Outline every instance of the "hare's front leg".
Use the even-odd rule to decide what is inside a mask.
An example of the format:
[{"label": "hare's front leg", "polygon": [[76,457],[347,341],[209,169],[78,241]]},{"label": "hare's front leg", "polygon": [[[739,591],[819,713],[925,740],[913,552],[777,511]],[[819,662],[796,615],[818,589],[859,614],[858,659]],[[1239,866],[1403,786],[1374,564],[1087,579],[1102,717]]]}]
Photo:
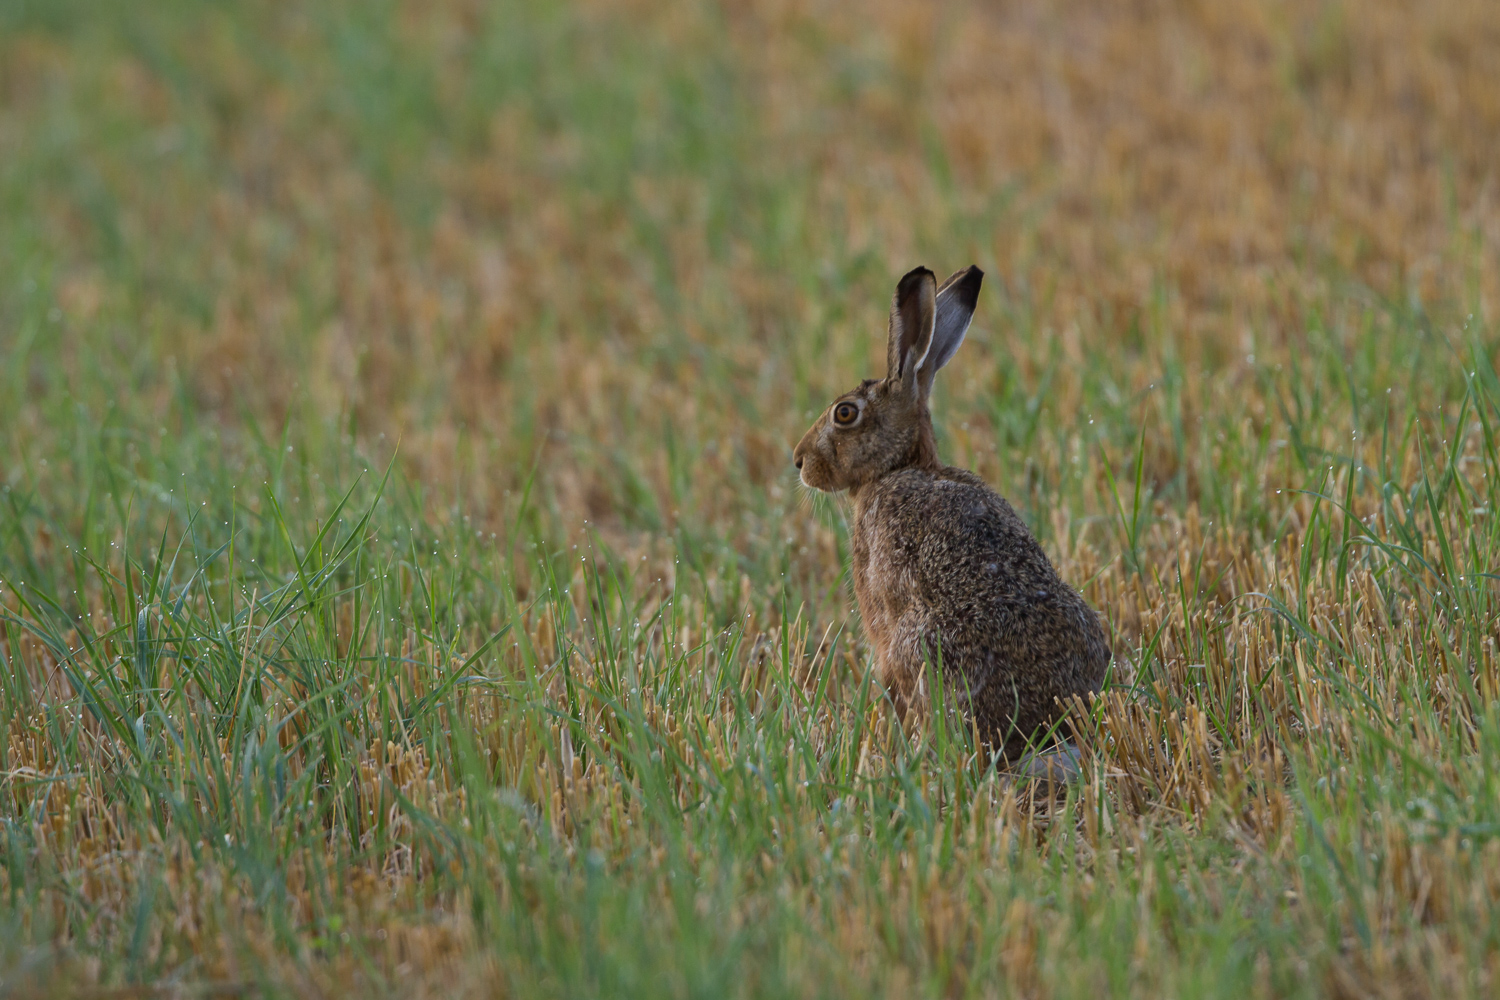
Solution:
[{"label": "hare's front leg", "polygon": [[926,717],[930,706],[930,694],[923,624],[917,616],[909,614],[902,617],[883,642],[877,645],[876,665],[877,676],[889,694],[903,727],[909,729]]}]

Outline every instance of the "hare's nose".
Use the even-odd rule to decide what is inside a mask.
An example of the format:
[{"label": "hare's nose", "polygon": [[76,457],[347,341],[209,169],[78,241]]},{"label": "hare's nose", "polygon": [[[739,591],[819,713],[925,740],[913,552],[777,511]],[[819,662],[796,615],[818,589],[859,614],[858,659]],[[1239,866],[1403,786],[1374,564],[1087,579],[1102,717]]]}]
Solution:
[{"label": "hare's nose", "polygon": [[798,455],[795,459],[795,464],[796,468],[800,470],[803,465],[803,458]]}]

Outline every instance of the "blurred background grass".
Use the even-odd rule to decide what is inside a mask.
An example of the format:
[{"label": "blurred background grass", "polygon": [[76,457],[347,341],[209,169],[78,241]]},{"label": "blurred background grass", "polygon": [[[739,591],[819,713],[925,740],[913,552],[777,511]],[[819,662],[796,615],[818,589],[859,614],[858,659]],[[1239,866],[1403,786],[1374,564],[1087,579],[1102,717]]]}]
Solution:
[{"label": "blurred background grass", "polygon": [[[5,608],[8,967],[39,989],[209,980],[301,994],[356,975],[385,990],[666,993],[1235,994],[1483,995],[1496,973],[1493,735],[1493,397],[1500,267],[1500,14],[1484,0],[1105,4],[211,3],[0,0],[0,605]],[[829,396],[882,367],[884,316],[894,277],[920,262],[944,273],[973,261],[988,272],[974,331],[936,394],[940,450],[1007,494],[1113,627],[1123,680],[1085,790],[1039,804],[930,733],[912,747],[883,723],[844,579],[841,509],[798,490],[788,448]],[[643,625],[624,646],[598,631],[599,613]],[[787,777],[786,788],[737,785],[745,764]],[[1360,760],[1361,783],[1328,782],[1338,760]],[[372,794],[391,820],[361,827]],[[1210,719],[1200,740],[1171,719]],[[720,810],[693,826],[690,801]]]}]

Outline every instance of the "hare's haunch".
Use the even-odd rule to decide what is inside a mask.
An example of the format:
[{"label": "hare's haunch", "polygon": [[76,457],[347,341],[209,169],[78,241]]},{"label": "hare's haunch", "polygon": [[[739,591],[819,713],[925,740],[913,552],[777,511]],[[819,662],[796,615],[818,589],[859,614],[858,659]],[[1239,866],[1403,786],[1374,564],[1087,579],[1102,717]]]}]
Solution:
[{"label": "hare's haunch", "polygon": [[1028,740],[1058,720],[1061,702],[1099,690],[1111,656],[1097,613],[1056,572],[1032,534],[1008,502],[973,473],[938,462],[928,403],[935,373],[952,359],[970,324],[984,274],[972,265],[939,285],[926,267],[911,271],[899,281],[890,315],[887,378],[867,381],[834,400],[798,443],[793,455],[804,485],[824,491],[848,491],[853,503],[851,534],[855,594],[875,653],[877,671],[901,713],[926,710],[925,665],[940,664],[945,687],[955,695],[988,743],[1014,757]]}]

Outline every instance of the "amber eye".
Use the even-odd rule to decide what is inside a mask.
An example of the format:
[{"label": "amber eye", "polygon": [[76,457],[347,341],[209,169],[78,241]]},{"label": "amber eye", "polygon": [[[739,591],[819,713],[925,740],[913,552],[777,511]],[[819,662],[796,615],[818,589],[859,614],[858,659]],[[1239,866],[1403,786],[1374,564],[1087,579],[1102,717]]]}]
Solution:
[{"label": "amber eye", "polygon": [[835,423],[842,426],[852,425],[858,419],[859,409],[854,403],[845,401],[836,405],[833,412],[833,418]]}]

